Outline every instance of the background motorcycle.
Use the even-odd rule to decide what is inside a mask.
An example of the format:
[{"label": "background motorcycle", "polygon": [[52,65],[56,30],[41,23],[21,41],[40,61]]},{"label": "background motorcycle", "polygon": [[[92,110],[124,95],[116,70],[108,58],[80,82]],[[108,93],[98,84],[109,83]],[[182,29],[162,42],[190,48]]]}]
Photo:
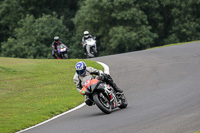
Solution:
[{"label": "background motorcycle", "polygon": [[68,59],[68,54],[67,53],[68,49],[67,46],[64,45],[64,44],[60,44],[62,45],[57,46],[57,50],[56,55],[57,59]]},{"label": "background motorcycle", "polygon": [[97,50],[95,36],[94,38],[90,38],[86,40],[85,39],[85,44],[83,45],[86,45],[87,55],[88,58],[97,57]]},{"label": "background motorcycle", "polygon": [[127,100],[124,94],[122,93],[116,93],[113,88],[104,82],[99,79],[101,77],[95,77],[91,75],[84,77],[82,82],[83,86],[83,87],[80,94],[85,95],[92,100],[90,101],[96,104],[100,110],[107,114],[111,113],[112,110],[118,107],[122,109],[122,108],[126,108],[128,104]]}]

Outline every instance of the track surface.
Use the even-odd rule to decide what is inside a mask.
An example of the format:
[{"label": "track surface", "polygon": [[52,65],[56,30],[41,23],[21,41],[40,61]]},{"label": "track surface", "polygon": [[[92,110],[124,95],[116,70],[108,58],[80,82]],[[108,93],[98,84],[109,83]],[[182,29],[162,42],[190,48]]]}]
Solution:
[{"label": "track surface", "polygon": [[89,107],[85,106],[80,109],[63,116],[45,124],[30,130],[26,131],[26,133],[105,133],[103,132],[110,133],[191,133],[200,129],[200,44],[199,42],[193,43],[162,48],[146,50],[142,51],[95,58],[93,60],[106,63],[110,68],[110,72],[114,80],[118,85],[119,87],[123,88],[129,103],[128,107],[122,110],[118,109],[108,115],[106,115],[99,110],[96,106]]}]

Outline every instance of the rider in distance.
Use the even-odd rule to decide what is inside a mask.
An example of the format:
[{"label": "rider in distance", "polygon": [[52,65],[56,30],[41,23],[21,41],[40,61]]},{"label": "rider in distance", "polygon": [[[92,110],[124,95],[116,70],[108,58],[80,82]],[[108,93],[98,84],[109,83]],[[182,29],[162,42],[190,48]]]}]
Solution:
[{"label": "rider in distance", "polygon": [[88,44],[85,44],[85,40],[90,39],[88,38],[93,38],[92,35],[90,35],[88,31],[84,31],[84,36],[82,38],[82,43],[84,51],[84,54],[87,55],[86,45]]},{"label": "rider in distance", "polygon": [[60,37],[56,36],[55,35],[54,40],[52,43],[52,56],[55,58],[57,58],[55,54],[55,53],[59,52],[57,50],[57,46],[62,45],[60,44],[64,44],[60,41],[59,42],[59,38]]}]

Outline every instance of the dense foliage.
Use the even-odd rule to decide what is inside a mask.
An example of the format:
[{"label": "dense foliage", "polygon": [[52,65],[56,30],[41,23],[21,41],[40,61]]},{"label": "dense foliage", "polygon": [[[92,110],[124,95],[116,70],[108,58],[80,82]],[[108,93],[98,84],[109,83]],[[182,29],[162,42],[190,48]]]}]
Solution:
[{"label": "dense foliage", "polygon": [[0,46],[1,56],[28,58],[51,58],[51,44],[55,35],[59,36],[64,43],[69,47],[70,58],[83,58],[83,51],[81,43],[81,39],[85,30],[88,30],[92,35],[97,37],[99,55],[106,55],[133,51],[145,49],[150,47],[163,45],[171,43],[183,42],[196,40],[200,40],[200,0],[164,0],[166,1],[156,0],[141,1],[135,0],[54,0],[49,1],[44,0],[0,0]]}]

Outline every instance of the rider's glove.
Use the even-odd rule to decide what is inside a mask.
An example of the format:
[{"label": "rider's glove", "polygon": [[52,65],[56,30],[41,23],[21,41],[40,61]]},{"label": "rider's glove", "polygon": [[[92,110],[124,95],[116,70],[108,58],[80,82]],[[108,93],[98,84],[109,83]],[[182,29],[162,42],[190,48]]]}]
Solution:
[{"label": "rider's glove", "polygon": [[109,80],[108,79],[108,75],[105,73],[101,73],[101,76],[99,76],[99,79],[103,81]]},{"label": "rider's glove", "polygon": [[99,75],[99,71],[96,71],[89,73],[93,75],[94,74],[95,75]]},{"label": "rider's glove", "polygon": [[104,80],[104,75],[103,77],[102,75],[97,78],[102,81]]}]

